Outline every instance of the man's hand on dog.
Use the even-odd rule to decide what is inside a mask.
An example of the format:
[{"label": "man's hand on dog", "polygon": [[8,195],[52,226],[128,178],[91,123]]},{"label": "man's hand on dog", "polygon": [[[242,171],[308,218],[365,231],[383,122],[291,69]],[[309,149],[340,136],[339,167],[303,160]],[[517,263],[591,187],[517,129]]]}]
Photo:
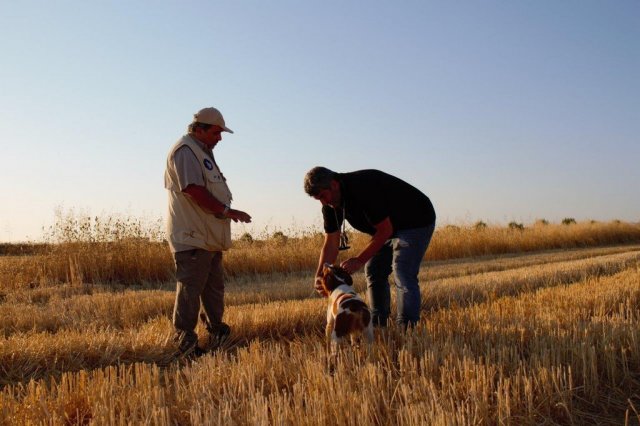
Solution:
[{"label": "man's hand on dog", "polygon": [[322,277],[317,276],[315,279],[314,287],[317,293],[322,297],[328,297],[328,295],[325,290],[324,286],[322,284]]},{"label": "man's hand on dog", "polygon": [[350,274],[352,274],[364,266],[364,263],[359,260],[355,257],[352,257],[342,262],[340,266],[344,269]]}]

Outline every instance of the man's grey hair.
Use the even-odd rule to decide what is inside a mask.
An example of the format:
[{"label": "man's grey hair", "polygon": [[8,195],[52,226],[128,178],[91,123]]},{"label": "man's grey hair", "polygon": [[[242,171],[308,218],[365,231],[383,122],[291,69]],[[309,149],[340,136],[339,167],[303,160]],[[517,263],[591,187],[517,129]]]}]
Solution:
[{"label": "man's grey hair", "polygon": [[316,196],[321,191],[330,188],[331,181],[337,179],[338,175],[337,173],[325,167],[318,166],[313,168],[305,175],[304,182],[304,191],[310,196]]},{"label": "man's grey hair", "polygon": [[193,122],[188,125],[188,133],[195,133],[196,129],[201,129],[205,131],[206,131],[213,126],[210,124],[203,123],[197,122]]}]

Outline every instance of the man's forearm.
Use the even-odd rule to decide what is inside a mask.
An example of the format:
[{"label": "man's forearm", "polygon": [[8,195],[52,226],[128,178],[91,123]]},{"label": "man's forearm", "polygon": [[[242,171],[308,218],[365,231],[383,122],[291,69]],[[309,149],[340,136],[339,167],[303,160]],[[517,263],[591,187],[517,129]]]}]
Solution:
[{"label": "man's forearm", "polygon": [[197,185],[190,185],[182,191],[186,194],[200,207],[207,212],[213,214],[219,219],[232,219],[234,222],[251,223],[251,216],[247,213],[243,211],[229,208],[229,207],[218,200],[204,187]]},{"label": "man's forearm", "polygon": [[323,246],[321,252],[316,273],[316,277],[321,274],[322,268],[324,263],[328,263],[333,264],[336,260],[338,256],[339,232],[338,233],[326,234]]},{"label": "man's forearm", "polygon": [[357,257],[358,261],[364,264],[370,260],[382,247],[388,239],[392,236],[393,228],[390,220],[387,216],[387,218],[375,226],[376,231],[368,245],[363,250]]},{"label": "man's forearm", "polygon": [[376,233],[372,238],[368,244],[363,250],[357,257],[358,261],[359,261],[363,264],[367,263],[382,247],[392,234],[384,234]]},{"label": "man's forearm", "polygon": [[385,243],[393,234],[393,227],[389,218],[388,217],[375,226],[376,231],[372,239],[362,252],[358,256],[350,258],[341,263],[341,266],[348,272],[352,274],[364,266],[382,247]]},{"label": "man's forearm", "polygon": [[220,215],[224,213],[225,205],[214,197],[205,187],[197,185],[189,185],[182,191],[186,194],[200,207],[211,214]]}]

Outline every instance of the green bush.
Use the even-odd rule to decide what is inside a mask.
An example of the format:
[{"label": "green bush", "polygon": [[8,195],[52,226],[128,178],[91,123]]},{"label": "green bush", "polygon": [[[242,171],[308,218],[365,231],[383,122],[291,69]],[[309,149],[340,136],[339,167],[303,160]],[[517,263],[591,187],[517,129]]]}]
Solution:
[{"label": "green bush", "polygon": [[273,233],[272,237],[273,241],[280,245],[283,245],[287,243],[288,239],[288,237],[281,231],[277,231]]},{"label": "green bush", "polygon": [[484,222],[480,220],[481,221],[476,222],[474,225],[475,230],[479,231],[487,228],[487,224]]},{"label": "green bush", "polygon": [[238,240],[239,241],[247,244],[251,244],[254,242],[254,238],[253,237],[250,233],[246,232],[243,234],[242,234]]},{"label": "green bush", "polygon": [[513,221],[508,224],[508,227],[513,230],[524,230],[524,226],[522,223],[518,223]]}]

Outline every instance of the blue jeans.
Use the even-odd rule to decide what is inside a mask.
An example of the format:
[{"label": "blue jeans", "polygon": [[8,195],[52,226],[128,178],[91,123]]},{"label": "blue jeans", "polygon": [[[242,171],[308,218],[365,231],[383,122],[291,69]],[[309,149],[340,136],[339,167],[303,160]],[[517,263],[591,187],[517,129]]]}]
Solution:
[{"label": "blue jeans", "polygon": [[435,228],[435,224],[427,227],[396,231],[391,239],[387,240],[384,245],[365,265],[365,273],[367,284],[367,295],[371,310],[373,323],[377,326],[385,326],[390,314],[390,288],[388,277],[393,272],[397,295],[397,315],[396,322],[404,327],[416,325],[420,316],[421,299],[418,278],[419,267],[428,247]]}]

